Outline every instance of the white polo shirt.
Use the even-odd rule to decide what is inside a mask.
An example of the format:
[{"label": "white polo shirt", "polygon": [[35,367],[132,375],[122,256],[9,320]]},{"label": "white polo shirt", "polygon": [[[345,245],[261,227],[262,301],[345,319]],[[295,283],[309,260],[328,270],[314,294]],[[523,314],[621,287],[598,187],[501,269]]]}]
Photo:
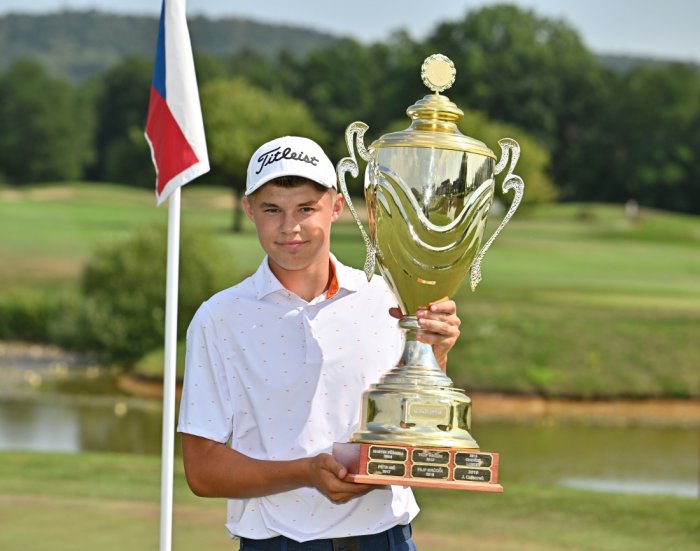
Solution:
[{"label": "white polo shirt", "polygon": [[[397,363],[404,343],[396,321],[387,311],[397,304],[381,277],[374,277],[370,283],[361,271],[346,267],[333,258],[339,289],[330,299],[325,294],[309,302],[284,288],[270,270],[266,257],[255,274],[237,285],[213,296],[201,306],[188,329],[186,367],[178,430],[229,445],[240,452],[256,459],[287,460],[331,452],[333,442],[346,442],[358,426],[363,392]],[[283,535],[299,541],[377,533],[399,524],[407,524],[418,514],[418,507],[409,488],[395,486],[375,490],[341,505],[334,504],[314,488],[303,488],[259,498],[228,500],[227,528],[232,535],[260,539]]]}]

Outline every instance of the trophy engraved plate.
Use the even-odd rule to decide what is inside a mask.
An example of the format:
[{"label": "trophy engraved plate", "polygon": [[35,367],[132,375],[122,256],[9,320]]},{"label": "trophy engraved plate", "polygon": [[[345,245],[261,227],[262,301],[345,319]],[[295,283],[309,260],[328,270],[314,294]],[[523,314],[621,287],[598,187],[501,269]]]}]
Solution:
[{"label": "trophy engraved plate", "polygon": [[491,454],[463,452],[457,452],[455,455],[455,465],[460,466],[475,467],[473,468],[491,467],[493,462]]},{"label": "trophy engraved plate", "polygon": [[[421,330],[417,316],[418,311],[455,294],[467,278],[473,291],[481,280],[481,266],[486,252],[516,211],[523,197],[524,181],[513,173],[521,152],[518,143],[509,138],[500,139],[500,159],[485,143],[461,133],[457,125],[465,113],[442,93],[453,85],[457,73],[452,61],[439,53],[426,59],[420,71],[424,83],[432,92],[405,110],[412,122],[406,130],[385,134],[365,148],[364,135],[369,126],[359,121],[348,125],[345,136],[349,154],[336,165],[340,190],[365,242],[366,254],[364,269],[369,280],[377,267],[403,313],[398,327],[405,332],[405,345],[400,361],[364,393],[360,422],[349,443],[334,445],[334,455],[348,470],[350,479],[365,483],[413,485],[498,492],[498,453],[482,452],[471,432],[471,399],[440,369],[430,346],[417,340]],[[503,172],[502,191],[514,191],[511,204],[502,221],[484,244],[482,240],[494,197],[497,176]],[[367,229],[354,208],[345,180],[346,173],[359,177],[358,156],[367,162],[364,183],[368,225]]]},{"label": "trophy engraved plate", "polygon": [[448,464],[450,460],[450,456],[449,451],[423,449],[417,448],[413,450],[411,458],[414,463],[443,464]]},{"label": "trophy engraved plate", "polygon": [[454,474],[456,480],[476,482],[490,482],[491,478],[491,470],[478,469],[461,468],[457,467]]},{"label": "trophy engraved plate", "polygon": [[407,403],[405,423],[412,423],[424,421],[436,423],[438,425],[445,425],[449,424],[450,418],[450,408],[449,404],[430,404],[414,402]]},{"label": "trophy engraved plate", "polygon": [[447,479],[449,476],[449,469],[443,466],[427,465],[422,465],[414,464],[411,469],[411,476],[414,478],[428,478]]},{"label": "trophy engraved plate", "polygon": [[368,474],[372,475],[376,475],[400,477],[404,477],[406,473],[406,466],[402,463],[396,463],[372,461],[368,463],[367,470]]},{"label": "trophy engraved plate", "polygon": [[369,458],[373,460],[398,461],[402,462],[406,461],[408,457],[408,453],[406,449],[400,448],[383,447],[375,446],[371,446],[369,449]]}]

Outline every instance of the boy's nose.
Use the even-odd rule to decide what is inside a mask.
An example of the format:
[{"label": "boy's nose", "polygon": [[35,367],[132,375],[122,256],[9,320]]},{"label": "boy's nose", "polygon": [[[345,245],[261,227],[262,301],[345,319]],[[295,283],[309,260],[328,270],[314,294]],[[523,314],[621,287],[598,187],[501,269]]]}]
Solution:
[{"label": "boy's nose", "polygon": [[286,233],[291,233],[298,232],[300,228],[300,225],[298,221],[295,216],[291,215],[285,215],[282,226],[282,231]]}]

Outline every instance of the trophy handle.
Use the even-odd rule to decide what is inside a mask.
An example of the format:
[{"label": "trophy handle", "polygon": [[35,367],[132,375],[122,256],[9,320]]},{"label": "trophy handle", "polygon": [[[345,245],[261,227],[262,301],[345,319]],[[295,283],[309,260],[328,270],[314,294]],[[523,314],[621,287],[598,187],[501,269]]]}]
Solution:
[{"label": "trophy handle", "polygon": [[502,155],[494,170],[494,175],[500,174],[506,166],[510,157],[509,169],[504,179],[502,186],[504,194],[514,188],[515,195],[509,209],[501,223],[493,234],[478,253],[470,269],[470,278],[471,290],[474,291],[481,280],[481,263],[484,256],[493,242],[511,218],[517,209],[522,199],[524,191],[524,183],[521,177],[513,174],[516,165],[520,154],[520,145],[514,140],[509,138],[505,138],[498,141],[501,148]]},{"label": "trophy handle", "polygon": [[364,145],[364,135],[368,128],[368,125],[362,122],[353,122],[347,128],[345,134],[345,139],[350,156],[340,160],[336,167],[336,171],[341,191],[345,199],[345,201],[353,217],[356,222],[365,243],[366,251],[366,257],[364,267],[364,271],[369,282],[374,272],[376,260],[376,248],[365,230],[363,225],[355,209],[350,196],[348,192],[345,180],[345,173],[348,172],[356,179],[359,174],[359,166],[355,155],[354,146],[356,144],[358,154],[364,160],[369,162],[371,157]]}]

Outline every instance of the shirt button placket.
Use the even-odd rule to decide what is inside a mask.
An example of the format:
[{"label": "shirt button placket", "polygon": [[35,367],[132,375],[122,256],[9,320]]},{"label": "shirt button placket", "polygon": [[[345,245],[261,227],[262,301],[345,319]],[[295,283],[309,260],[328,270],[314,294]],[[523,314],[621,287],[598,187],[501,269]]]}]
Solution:
[{"label": "shirt button placket", "polygon": [[322,359],[322,355],[320,346],[320,342],[314,330],[315,321],[310,313],[313,313],[312,306],[307,306],[302,311],[302,321],[304,328],[304,342],[306,365],[320,365]]}]

